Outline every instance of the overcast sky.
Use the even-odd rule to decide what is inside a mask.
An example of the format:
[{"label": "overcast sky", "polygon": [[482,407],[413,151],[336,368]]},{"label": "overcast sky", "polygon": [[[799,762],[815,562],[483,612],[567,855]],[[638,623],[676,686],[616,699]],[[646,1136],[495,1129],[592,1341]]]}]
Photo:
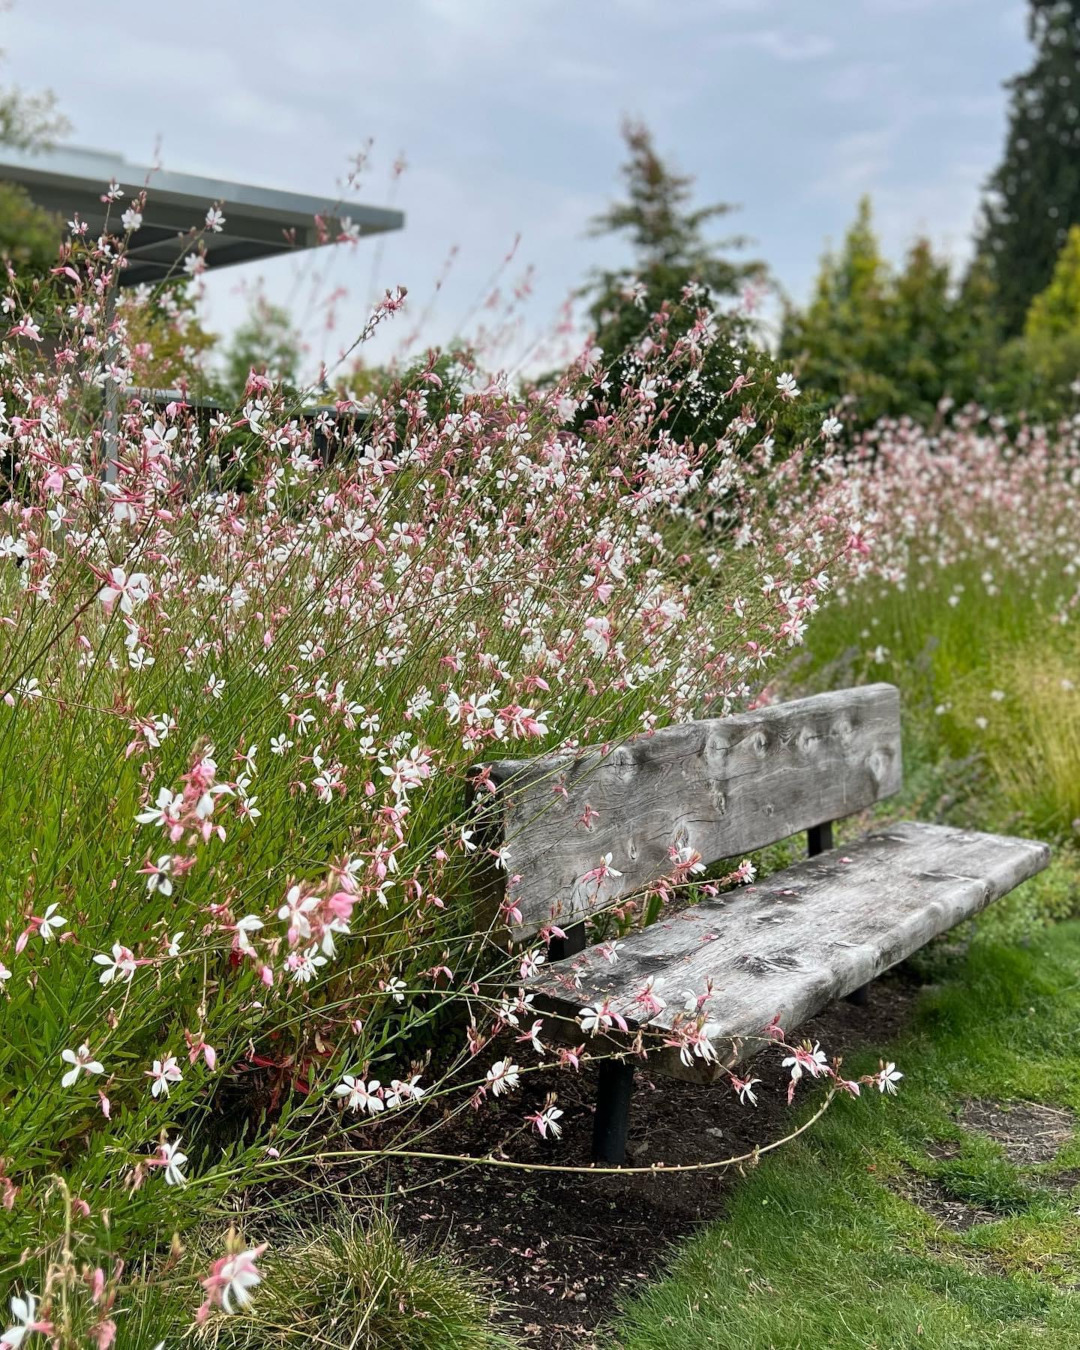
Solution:
[{"label": "overcast sky", "polygon": [[[529,336],[549,331],[564,299],[594,263],[621,260],[612,245],[587,238],[587,221],[617,193],[621,117],[641,117],[653,128],[659,149],[697,177],[701,200],[740,203],[736,221],[790,295],[806,296],[824,244],[843,235],[861,193],[872,193],[885,246],[895,254],[923,230],[954,257],[965,254],[981,183],[999,158],[1006,120],[1001,82],[1028,62],[1021,0],[380,0],[193,0],[167,5],[101,0],[18,0],[0,19],[8,76],[29,89],[52,86],[73,126],[71,141],[149,163],[158,145],[164,167],[318,194],[337,193],[353,156],[371,138],[375,148],[356,199],[406,211],[404,232],[336,251],[322,288],[346,287],[336,332],[326,336],[309,303],[310,278],[293,259],[222,271],[208,280],[210,326],[227,331],[245,312],[241,286],[261,274],[268,294],[304,312],[313,356],[332,356],[361,324],[373,286],[406,285],[425,343],[447,340],[473,312],[519,232],[522,244],[502,279],[510,289],[531,263],[536,277],[524,319]],[[384,355],[408,329],[401,321],[372,354]],[[453,246],[459,249],[441,292],[434,285]],[[395,183],[391,166],[400,152],[409,166]]]}]

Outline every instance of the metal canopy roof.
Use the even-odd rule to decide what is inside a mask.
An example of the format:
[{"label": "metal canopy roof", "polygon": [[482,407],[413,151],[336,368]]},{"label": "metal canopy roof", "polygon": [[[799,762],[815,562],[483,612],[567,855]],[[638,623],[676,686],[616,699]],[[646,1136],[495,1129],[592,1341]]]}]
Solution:
[{"label": "metal canopy roof", "polygon": [[[363,235],[399,229],[405,224],[402,212],[150,168],[129,163],[117,154],[65,146],[48,151],[25,153],[5,149],[0,160],[0,179],[21,185],[38,205],[61,214],[66,222],[77,214],[96,236],[104,229],[107,205],[100,199],[114,179],[124,191],[124,197],[109,208],[111,233],[122,233],[120,215],[145,188],[148,194],[141,227],[132,234],[120,283],[124,286],[151,283],[178,272],[181,258],[191,247],[190,231],[204,229],[207,209],[218,203],[225,218],[221,233],[207,231],[203,237],[207,267],[219,267],[277,256],[332,242],[346,220]],[[325,222],[330,238],[321,241],[315,222],[316,214]]]}]

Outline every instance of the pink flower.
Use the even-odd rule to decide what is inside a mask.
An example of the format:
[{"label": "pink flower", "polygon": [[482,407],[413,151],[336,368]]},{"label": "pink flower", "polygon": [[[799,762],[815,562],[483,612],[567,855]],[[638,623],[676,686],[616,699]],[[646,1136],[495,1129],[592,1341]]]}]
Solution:
[{"label": "pink flower", "polygon": [[250,1291],[262,1281],[262,1275],[255,1264],[268,1247],[265,1243],[257,1247],[223,1257],[213,1263],[210,1273],[202,1282],[207,1298],[196,1314],[198,1322],[204,1322],[213,1306],[220,1306],[226,1314],[231,1314],[238,1309],[246,1309],[251,1303]]},{"label": "pink flower", "polygon": [[98,981],[105,986],[118,978],[129,982],[135,971],[137,963],[132,950],[114,942],[111,955],[97,954],[92,960],[103,968]]},{"label": "pink flower", "polygon": [[152,1081],[151,1092],[155,1098],[163,1095],[168,1097],[171,1084],[181,1081],[183,1075],[175,1055],[169,1055],[163,1060],[154,1060],[152,1069],[145,1072],[145,1076],[151,1077]]}]

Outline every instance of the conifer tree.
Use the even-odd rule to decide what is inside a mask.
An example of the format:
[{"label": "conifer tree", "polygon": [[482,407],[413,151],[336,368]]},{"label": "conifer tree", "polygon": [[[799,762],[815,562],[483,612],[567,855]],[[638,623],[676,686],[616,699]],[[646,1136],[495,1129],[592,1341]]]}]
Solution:
[{"label": "conifer tree", "polygon": [[1034,298],[1026,316],[1024,332],[1028,339],[1051,339],[1080,336],[1080,225],[1073,225],[1069,231],[1063,248],[1057,260],[1049,285]]},{"label": "conifer tree", "polygon": [[729,251],[742,249],[747,241],[739,235],[715,241],[704,232],[707,223],[736,209],[726,202],[691,208],[694,177],[676,172],[658,154],[648,127],[629,121],[622,127],[628,155],[622,169],[627,195],[593,220],[590,232],[596,236],[621,235],[629,241],[633,258],[627,267],[597,271],[584,290],[589,299],[589,312],[600,345],[612,358],[632,344],[644,330],[650,316],[664,304],[679,305],[685,287],[692,282],[706,289],[712,302],[735,295],[748,281],[764,279],[764,263],[732,259]]},{"label": "conifer tree", "polygon": [[883,416],[909,415],[929,421],[945,395],[962,404],[987,395],[997,355],[997,332],[989,304],[992,292],[982,267],[973,267],[964,286],[955,286],[948,262],[936,255],[927,239],[915,239],[900,269],[894,269],[883,259],[873,225],[870,201],[865,197],[839,251],[825,254],[810,304],[804,310],[788,307],[779,352],[796,367],[806,387],[831,403],[849,404],[859,421],[868,422]]},{"label": "conifer tree", "polygon": [[1009,124],[1003,161],[988,183],[978,250],[989,266],[1003,330],[1007,336],[1020,333],[1032,298],[1047,286],[1071,225],[1080,223],[1080,0],[1030,0],[1029,33],[1037,51],[1031,68],[1010,82]]}]

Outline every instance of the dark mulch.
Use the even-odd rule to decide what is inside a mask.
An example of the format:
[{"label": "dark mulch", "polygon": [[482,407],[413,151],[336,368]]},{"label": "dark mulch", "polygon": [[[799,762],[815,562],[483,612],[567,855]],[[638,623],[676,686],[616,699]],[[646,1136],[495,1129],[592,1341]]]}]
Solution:
[{"label": "dark mulch", "polygon": [[965,1232],[976,1225],[996,1222],[1003,1216],[996,1211],[973,1205],[952,1195],[943,1181],[908,1171],[904,1176],[899,1188],[902,1194],[932,1217],[943,1228],[954,1233]]},{"label": "dark mulch", "polygon": [[[417,1235],[426,1246],[450,1245],[472,1268],[486,1273],[510,1323],[536,1350],[586,1350],[595,1344],[595,1329],[639,1283],[657,1276],[674,1243],[723,1215],[727,1195],[739,1179],[733,1169],[653,1175],[557,1175],[393,1159],[378,1178],[402,1232]],[[632,1113],[629,1164],[693,1163],[745,1153],[789,1133],[793,1118],[785,1100],[786,1075],[775,1052],[756,1061],[752,1072],[763,1080],[757,1109],[740,1106],[730,1090],[639,1078]],[[547,1091],[557,1091],[565,1137],[555,1145],[531,1134],[514,1138],[506,1156],[531,1162],[588,1163],[591,1137],[594,1072],[527,1075],[514,1099],[453,1120],[424,1141],[425,1150],[480,1155],[496,1150],[525,1111],[539,1108]],[[906,1025],[919,990],[903,968],[873,986],[866,1007],[837,1002],[799,1031],[834,1055],[887,1045]]]},{"label": "dark mulch", "polygon": [[1065,1109],[1024,1101],[1004,1104],[980,1099],[972,1099],[964,1103],[958,1112],[958,1119],[965,1127],[987,1136],[999,1143],[1009,1161],[1016,1166],[1026,1166],[1052,1162],[1063,1146],[1073,1138],[1076,1118]]}]

